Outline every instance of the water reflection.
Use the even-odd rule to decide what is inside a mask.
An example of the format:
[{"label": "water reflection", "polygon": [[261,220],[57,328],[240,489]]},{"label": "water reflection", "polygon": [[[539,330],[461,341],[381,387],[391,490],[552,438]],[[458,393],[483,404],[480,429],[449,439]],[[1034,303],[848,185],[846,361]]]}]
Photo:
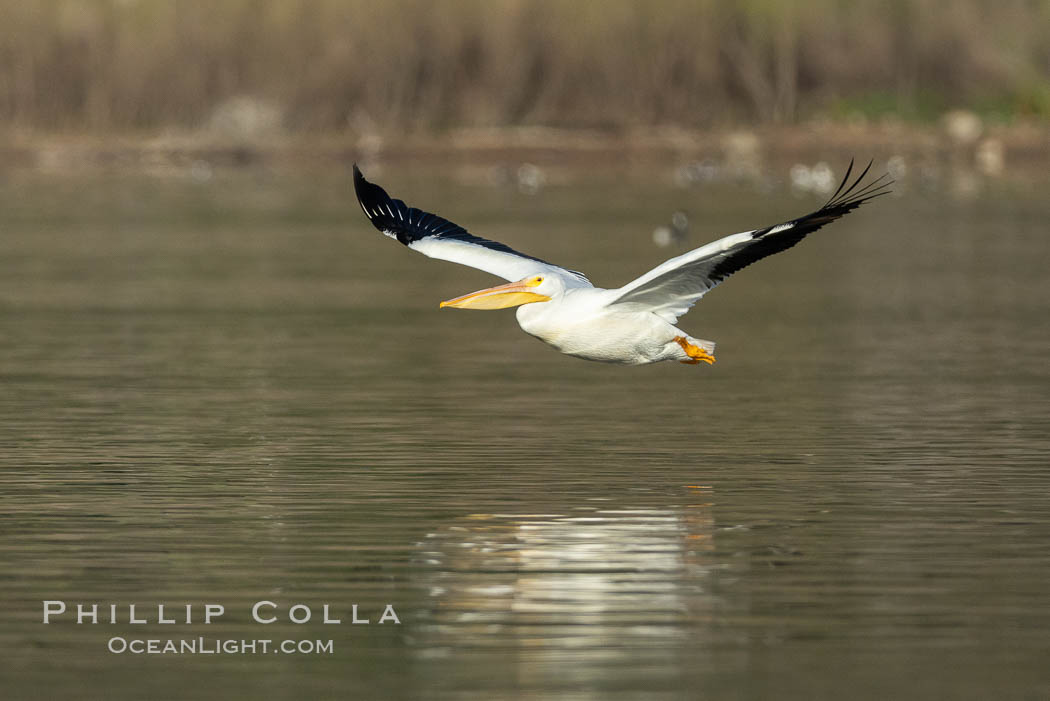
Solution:
[{"label": "water reflection", "polygon": [[526,665],[552,678],[600,676],[601,666],[576,666],[580,660],[638,664],[640,656],[654,663],[669,662],[686,637],[702,636],[702,623],[718,605],[712,579],[719,566],[714,557],[714,526],[709,487],[688,487],[689,502],[666,507],[610,508],[600,502],[559,513],[470,514],[429,535],[420,545],[431,604],[421,648],[431,655],[448,654],[454,647],[497,647],[514,651],[519,668]]}]

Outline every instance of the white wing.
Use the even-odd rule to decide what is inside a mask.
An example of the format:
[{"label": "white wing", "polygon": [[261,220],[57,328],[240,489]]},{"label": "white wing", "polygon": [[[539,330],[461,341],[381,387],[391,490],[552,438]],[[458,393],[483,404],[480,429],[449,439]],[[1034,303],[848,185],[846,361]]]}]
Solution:
[{"label": "white wing", "polygon": [[429,257],[466,265],[498,276],[510,281],[516,281],[539,273],[564,275],[590,285],[582,274],[518,252],[503,244],[472,235],[463,228],[439,216],[406,205],[403,201],[391,198],[381,187],[367,181],[355,164],[354,169],[355,191],[360,205],[372,224],[385,235]]},{"label": "white wing", "polygon": [[669,260],[642,276],[615,291],[609,304],[625,311],[650,311],[673,323],[705,294],[735,272],[761,259],[789,248],[812,232],[851,211],[868,200],[886,193],[891,181],[886,181],[884,175],[858,190],[858,185],[871,167],[871,163],[849,187],[845,187],[853,166],[853,161],[837,191],[822,208],[805,216],[779,225],[731,235]]}]

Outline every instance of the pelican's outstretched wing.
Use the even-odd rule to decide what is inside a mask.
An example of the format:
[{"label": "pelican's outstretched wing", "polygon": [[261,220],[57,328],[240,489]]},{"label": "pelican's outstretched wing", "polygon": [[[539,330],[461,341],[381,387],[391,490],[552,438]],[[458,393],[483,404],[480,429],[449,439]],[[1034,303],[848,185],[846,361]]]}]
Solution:
[{"label": "pelican's outstretched wing", "polygon": [[366,180],[356,164],[353,166],[355,191],[360,205],[374,227],[387,236],[429,257],[470,266],[514,282],[539,273],[562,273],[586,282],[585,277],[581,274],[518,252],[503,244],[472,235],[463,228],[439,216],[408,206],[401,200],[391,198],[381,187]]},{"label": "pelican's outstretched wing", "polygon": [[778,225],[728,236],[669,260],[635,280],[614,291],[610,304],[626,310],[651,311],[673,323],[705,294],[735,272],[763,258],[790,248],[810,233],[851,211],[870,199],[888,193],[888,186],[892,184],[885,175],[858,189],[871,164],[847,187],[853,164],[852,160],[842,183],[826,204],[816,211],[794,220]]}]

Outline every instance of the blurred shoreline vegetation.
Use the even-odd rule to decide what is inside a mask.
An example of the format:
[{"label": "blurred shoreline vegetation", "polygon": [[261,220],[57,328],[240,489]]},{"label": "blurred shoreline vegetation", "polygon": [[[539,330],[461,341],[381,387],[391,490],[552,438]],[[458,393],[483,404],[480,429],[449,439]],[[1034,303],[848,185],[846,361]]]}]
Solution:
[{"label": "blurred shoreline vegetation", "polygon": [[685,0],[453,0],[381,2],[374,0],[0,0],[0,127],[22,131],[102,134],[221,128],[232,101],[250,96],[251,126],[294,134],[434,133],[457,128],[546,127],[612,132],[664,125],[693,129],[796,124],[816,120],[893,120],[931,124],[949,109],[966,108],[992,123],[1050,120],[1050,0],[955,0],[815,0],[808,2]]}]

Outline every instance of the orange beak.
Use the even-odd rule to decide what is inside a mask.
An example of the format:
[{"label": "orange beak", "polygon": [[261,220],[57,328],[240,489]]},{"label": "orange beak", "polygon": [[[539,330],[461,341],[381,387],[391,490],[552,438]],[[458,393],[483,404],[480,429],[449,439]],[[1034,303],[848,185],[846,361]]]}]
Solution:
[{"label": "orange beak", "polygon": [[529,289],[540,283],[530,280],[523,280],[477,291],[452,299],[440,302],[439,308],[448,307],[489,310],[506,308],[530,303],[550,301],[550,297],[533,292]]}]

